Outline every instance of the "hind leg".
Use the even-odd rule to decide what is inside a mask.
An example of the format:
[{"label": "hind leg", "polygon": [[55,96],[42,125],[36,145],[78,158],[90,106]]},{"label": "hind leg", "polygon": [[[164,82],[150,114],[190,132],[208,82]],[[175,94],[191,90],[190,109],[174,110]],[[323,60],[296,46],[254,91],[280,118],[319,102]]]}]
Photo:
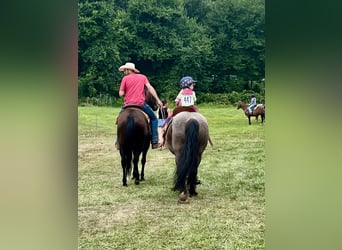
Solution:
[{"label": "hind leg", "polygon": [[139,155],[137,152],[134,152],[133,163],[134,168],[133,169],[133,177],[135,181],[136,186],[137,185],[140,184],[139,181],[139,173],[138,169]]},{"label": "hind leg", "polygon": [[127,188],[127,178],[126,178],[128,170],[127,167],[126,161],[122,156],[121,165],[122,165],[123,175],[122,180],[123,186],[126,186]]},{"label": "hind leg", "polygon": [[139,177],[139,173],[137,168],[139,168],[134,166],[133,175],[134,182],[137,186],[138,185],[140,184]]},{"label": "hind leg", "polygon": [[125,167],[122,167],[123,172],[123,176],[122,180],[123,186],[126,186],[127,187],[126,170]]},{"label": "hind leg", "polygon": [[198,182],[197,177],[197,168],[196,166],[196,170],[191,173],[190,174],[188,178],[189,190],[190,198],[191,196],[195,196],[199,193],[196,192],[196,186]]},{"label": "hind leg", "polygon": [[144,178],[144,170],[146,162],[146,158],[147,152],[149,146],[148,144],[147,150],[145,149],[142,154],[142,158],[141,161],[142,167],[141,171],[140,180],[142,181],[146,180]]}]

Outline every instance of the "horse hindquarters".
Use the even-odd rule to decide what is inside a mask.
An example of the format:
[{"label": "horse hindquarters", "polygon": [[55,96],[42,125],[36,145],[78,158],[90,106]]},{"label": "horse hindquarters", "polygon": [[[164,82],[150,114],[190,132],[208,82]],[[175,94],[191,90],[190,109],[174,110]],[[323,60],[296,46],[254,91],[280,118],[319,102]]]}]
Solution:
[{"label": "horse hindquarters", "polygon": [[198,121],[192,119],[187,122],[185,129],[184,140],[184,144],[180,153],[176,157],[176,165],[177,165],[175,182],[174,189],[183,192],[187,193],[187,184],[189,185],[190,189],[189,188],[190,195],[195,195],[197,194],[195,190],[196,188],[197,170],[199,163],[200,158],[199,145],[199,125]]}]

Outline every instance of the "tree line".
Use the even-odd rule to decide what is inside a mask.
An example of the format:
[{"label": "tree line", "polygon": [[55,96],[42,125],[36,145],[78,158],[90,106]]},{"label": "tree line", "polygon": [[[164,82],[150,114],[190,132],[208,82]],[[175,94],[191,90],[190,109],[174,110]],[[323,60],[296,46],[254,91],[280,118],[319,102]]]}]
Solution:
[{"label": "tree line", "polygon": [[108,103],[115,103],[118,99],[118,91],[122,73],[118,71],[118,67],[129,61],[135,63],[136,67],[147,76],[161,98],[173,101],[179,90],[179,79],[188,74],[198,81],[195,89],[199,102],[234,102],[238,99],[244,98],[249,100],[250,93],[255,93],[260,101],[264,100],[265,80],[265,0],[113,0],[78,0],[78,95],[80,103],[86,100]]}]

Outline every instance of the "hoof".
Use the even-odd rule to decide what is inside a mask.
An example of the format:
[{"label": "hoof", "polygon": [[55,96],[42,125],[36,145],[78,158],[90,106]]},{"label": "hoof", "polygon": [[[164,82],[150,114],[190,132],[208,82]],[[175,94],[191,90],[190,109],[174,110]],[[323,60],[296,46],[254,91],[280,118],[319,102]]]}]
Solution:
[{"label": "hoof", "polygon": [[179,198],[178,203],[181,204],[185,204],[189,203],[188,199],[188,195],[186,193],[182,192],[179,194]]},{"label": "hoof", "polygon": [[139,185],[140,184],[139,180],[135,180],[134,184],[135,182],[135,185]]}]

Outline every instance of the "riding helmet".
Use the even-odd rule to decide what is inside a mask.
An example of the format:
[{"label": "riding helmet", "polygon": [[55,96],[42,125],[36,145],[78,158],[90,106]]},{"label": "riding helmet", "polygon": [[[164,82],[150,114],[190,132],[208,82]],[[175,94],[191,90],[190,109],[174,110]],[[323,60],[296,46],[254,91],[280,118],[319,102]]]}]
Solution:
[{"label": "riding helmet", "polygon": [[193,79],[191,76],[186,76],[184,77],[180,80],[180,86],[182,89],[185,88],[189,87],[192,84],[198,82],[194,80]]}]

